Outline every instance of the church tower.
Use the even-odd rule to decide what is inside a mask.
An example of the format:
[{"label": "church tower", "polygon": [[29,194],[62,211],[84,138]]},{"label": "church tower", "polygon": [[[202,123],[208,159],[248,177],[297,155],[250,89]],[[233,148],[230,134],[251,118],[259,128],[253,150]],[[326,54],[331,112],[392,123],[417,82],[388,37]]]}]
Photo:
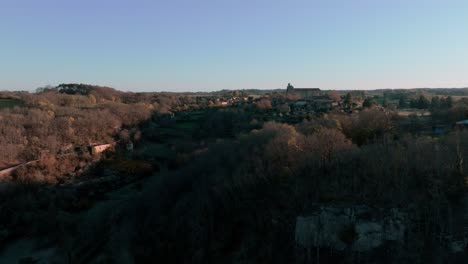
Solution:
[{"label": "church tower", "polygon": [[294,92],[294,88],[289,82],[286,90],[287,93],[290,93]]}]

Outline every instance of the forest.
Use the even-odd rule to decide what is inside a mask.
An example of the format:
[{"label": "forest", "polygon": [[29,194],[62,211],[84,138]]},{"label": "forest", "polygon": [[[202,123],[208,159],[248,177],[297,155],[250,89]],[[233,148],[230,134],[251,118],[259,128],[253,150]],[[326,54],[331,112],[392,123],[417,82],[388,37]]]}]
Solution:
[{"label": "forest", "polygon": [[113,88],[82,84],[62,84],[55,87],[43,87],[34,92],[0,92],[0,261],[4,263],[467,263],[468,255],[468,94],[465,89],[432,89],[351,91],[324,91],[318,98],[304,98],[278,90],[226,90],[210,93],[138,93],[117,91]]}]

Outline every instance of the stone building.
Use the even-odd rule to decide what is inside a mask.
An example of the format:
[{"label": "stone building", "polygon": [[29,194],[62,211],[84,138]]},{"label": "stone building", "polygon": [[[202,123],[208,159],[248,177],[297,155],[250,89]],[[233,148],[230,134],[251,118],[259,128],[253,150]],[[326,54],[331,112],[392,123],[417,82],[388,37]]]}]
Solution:
[{"label": "stone building", "polygon": [[322,95],[321,90],[318,88],[294,88],[289,82],[286,91],[288,93],[293,94],[297,94],[301,96],[303,98],[309,98]]}]

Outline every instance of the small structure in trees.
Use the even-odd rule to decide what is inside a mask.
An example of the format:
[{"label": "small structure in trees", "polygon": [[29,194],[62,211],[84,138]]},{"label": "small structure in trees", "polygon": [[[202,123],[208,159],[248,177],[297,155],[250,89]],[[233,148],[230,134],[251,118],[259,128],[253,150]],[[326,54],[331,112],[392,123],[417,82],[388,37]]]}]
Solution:
[{"label": "small structure in trees", "polygon": [[97,145],[91,146],[91,152],[94,156],[94,154],[98,154],[103,152],[109,149],[114,145],[112,144],[99,144],[101,145]]}]

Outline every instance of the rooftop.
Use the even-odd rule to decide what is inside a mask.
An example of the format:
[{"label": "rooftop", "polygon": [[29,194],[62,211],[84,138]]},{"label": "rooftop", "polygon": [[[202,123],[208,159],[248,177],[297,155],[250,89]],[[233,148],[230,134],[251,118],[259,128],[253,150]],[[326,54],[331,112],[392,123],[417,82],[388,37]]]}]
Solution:
[{"label": "rooftop", "polygon": [[294,90],[312,90],[317,91],[321,89],[317,88],[294,88]]},{"label": "rooftop", "polygon": [[468,125],[468,119],[464,120],[462,120],[455,123],[458,125]]}]

